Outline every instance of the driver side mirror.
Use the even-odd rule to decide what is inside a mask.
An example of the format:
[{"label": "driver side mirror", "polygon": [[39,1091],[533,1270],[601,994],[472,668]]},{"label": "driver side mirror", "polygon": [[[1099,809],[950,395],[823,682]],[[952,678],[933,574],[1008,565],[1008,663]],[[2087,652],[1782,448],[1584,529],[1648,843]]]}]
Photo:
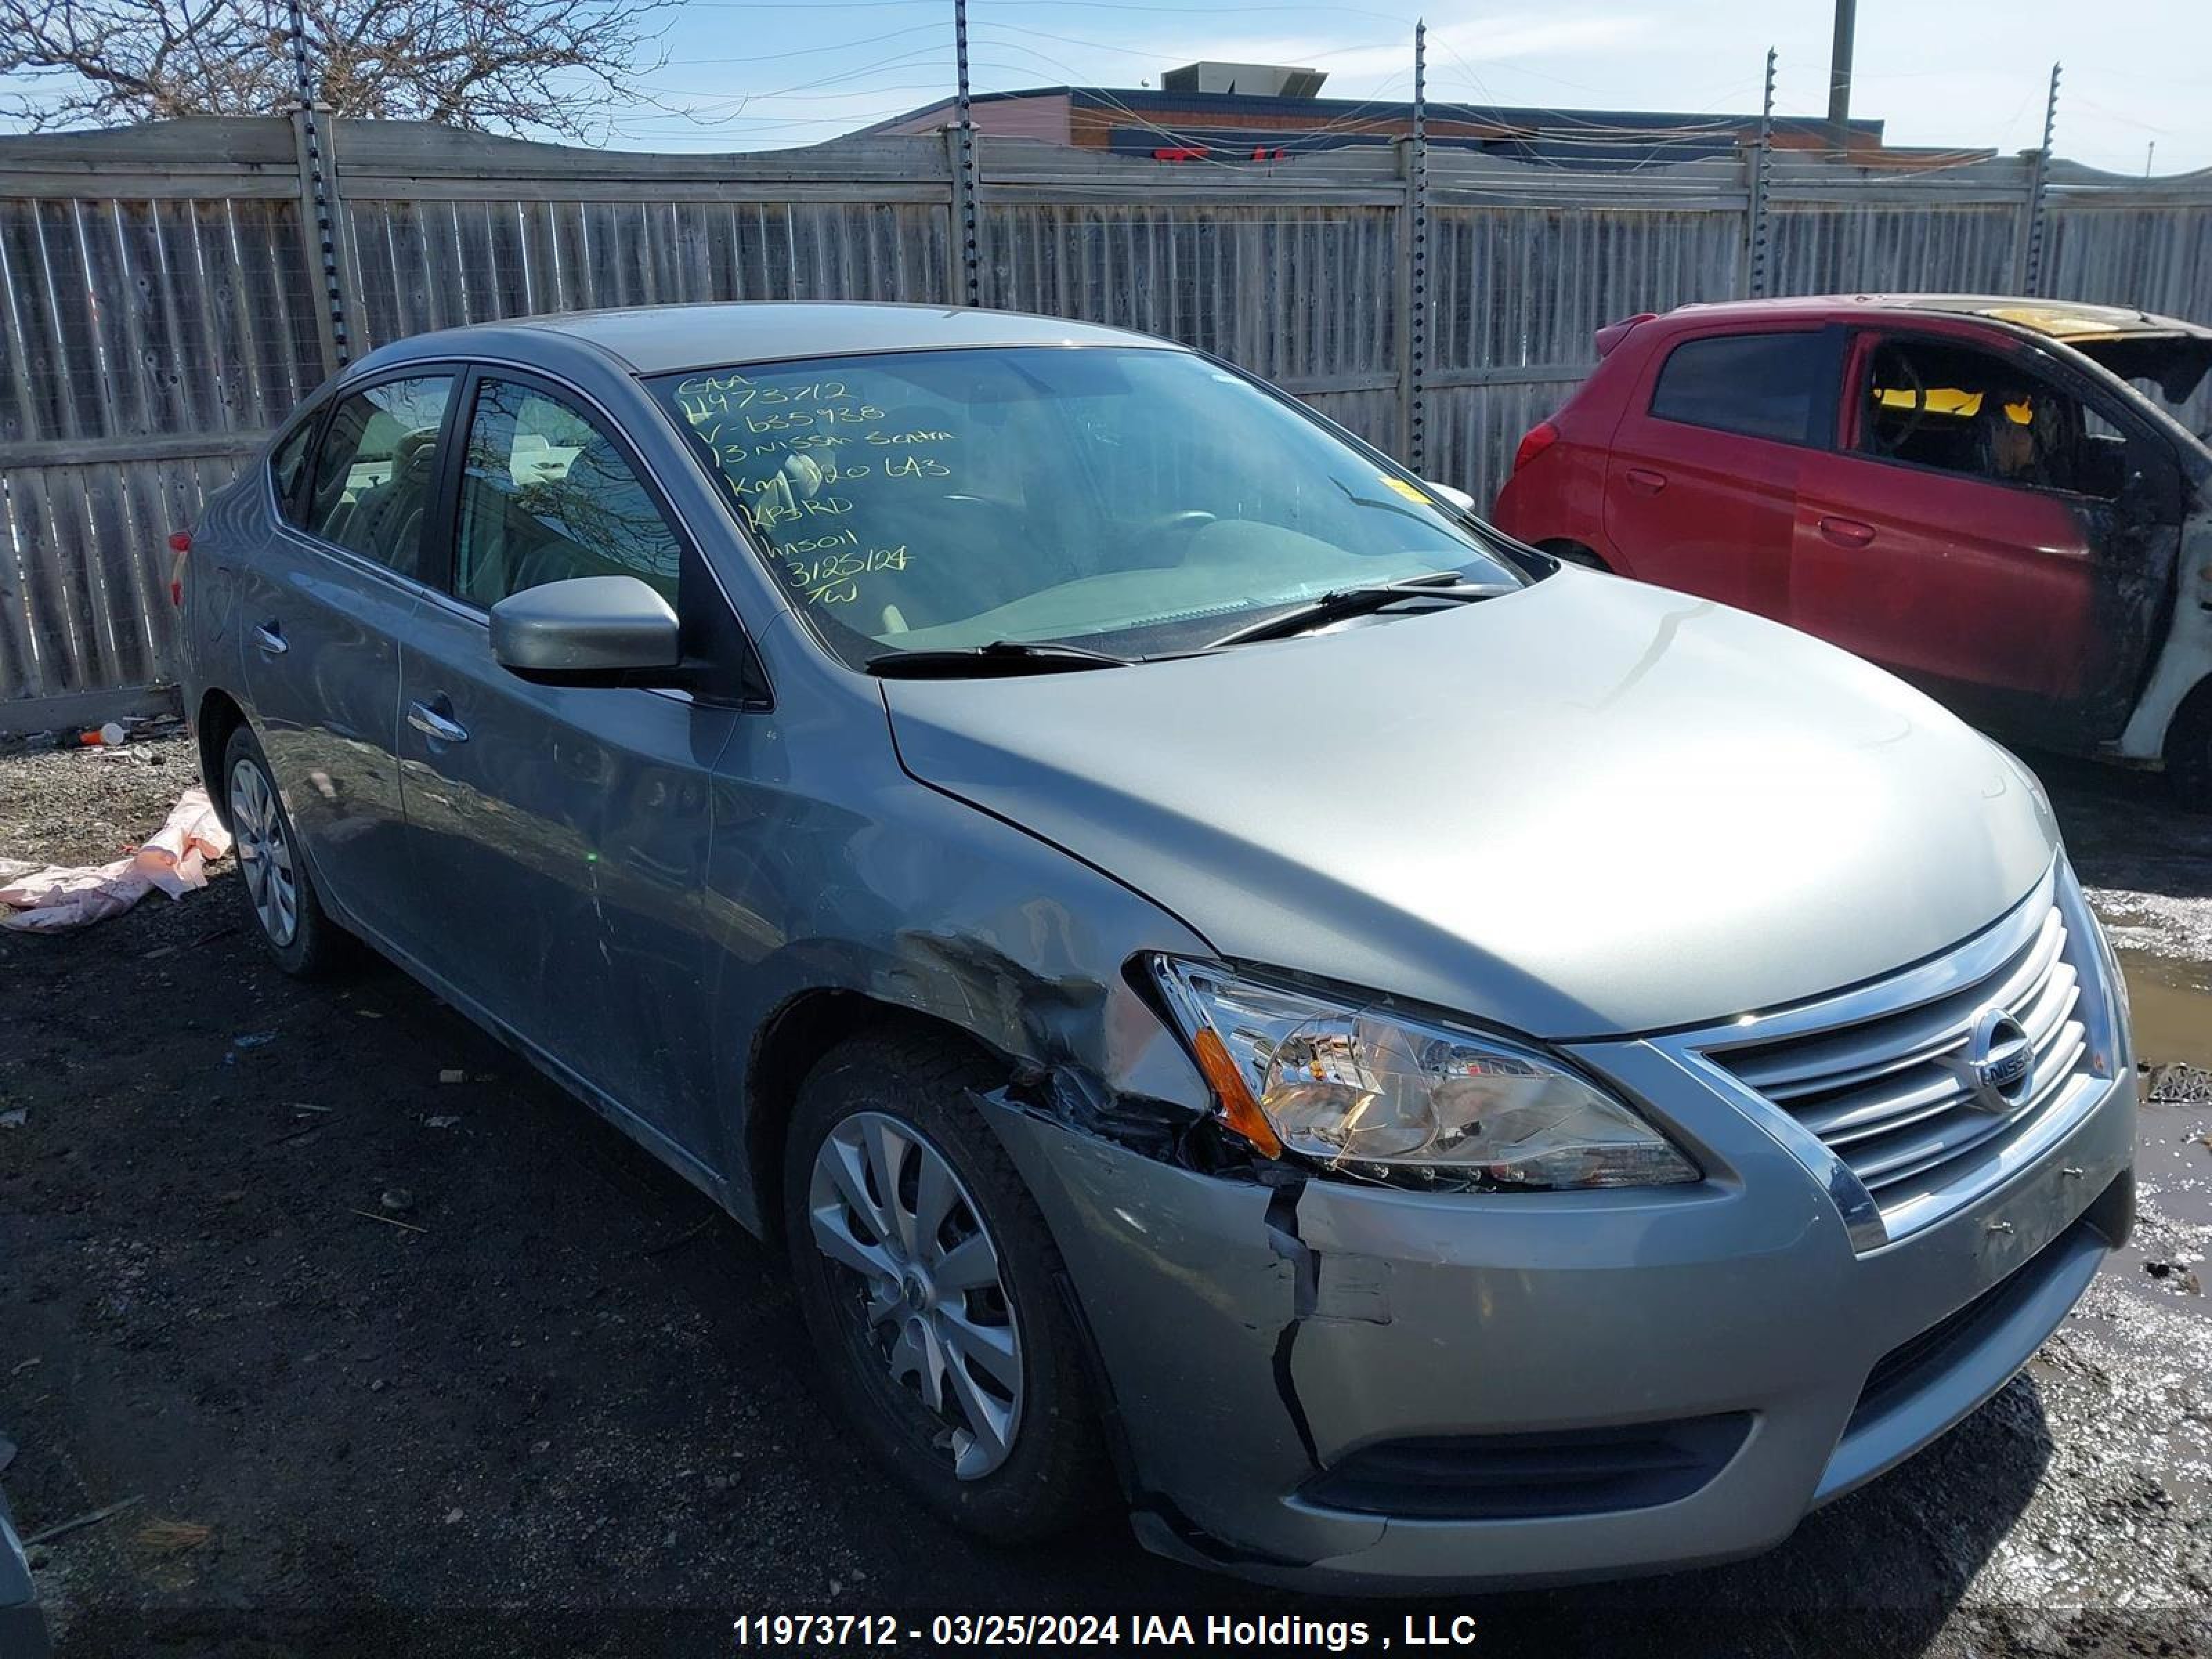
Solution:
[{"label": "driver side mirror", "polygon": [[1470,514],[1477,514],[1477,501],[1470,493],[1453,486],[1435,482],[1424,480],[1424,488],[1459,512]]},{"label": "driver side mirror", "polygon": [[490,611],[490,645],[495,661],[525,678],[584,683],[617,681],[641,672],[676,669],[681,660],[678,618],[662,595],[635,575],[602,575],[557,580],[523,590],[497,602]]}]

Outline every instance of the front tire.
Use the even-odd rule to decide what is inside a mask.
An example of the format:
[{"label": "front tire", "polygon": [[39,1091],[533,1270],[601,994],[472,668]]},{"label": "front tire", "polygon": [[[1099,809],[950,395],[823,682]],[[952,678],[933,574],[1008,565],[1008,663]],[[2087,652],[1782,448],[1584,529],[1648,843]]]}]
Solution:
[{"label": "front tire", "polygon": [[799,1298],[836,1402],[864,1441],[922,1503],[967,1530],[1008,1542],[1047,1537],[1093,1512],[1111,1490],[1083,1351],[1058,1284],[1064,1270],[1042,1218],[1003,1148],[965,1097],[1001,1081],[974,1050],[930,1033],[855,1037],[826,1054],[801,1085],[783,1165],[784,1222]]},{"label": "front tire", "polygon": [[259,744],[249,727],[240,725],[229,738],[223,759],[223,786],[246,902],[258,935],[283,971],[302,978],[321,977],[340,966],[345,958],[347,939],[323,911],[291,820]]}]

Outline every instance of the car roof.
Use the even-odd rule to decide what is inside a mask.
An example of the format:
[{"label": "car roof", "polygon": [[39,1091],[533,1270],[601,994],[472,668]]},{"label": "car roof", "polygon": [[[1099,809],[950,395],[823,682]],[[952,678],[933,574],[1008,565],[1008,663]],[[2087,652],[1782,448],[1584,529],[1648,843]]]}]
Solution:
[{"label": "car roof", "polygon": [[587,343],[619,359],[633,373],[649,375],[729,364],[951,347],[1104,345],[1183,349],[1151,337],[1091,324],[978,308],[870,302],[737,301],[540,314],[416,336],[377,354],[378,357],[468,355],[481,347],[512,343],[515,330],[560,335]]},{"label": "car roof", "polygon": [[2008,325],[2065,342],[2181,334],[2212,339],[2212,328],[2132,308],[2073,301],[2014,296],[1937,294],[1858,294],[1686,304],[1666,314],[1670,319],[1834,321],[1875,314],[1908,315],[1936,313]]}]

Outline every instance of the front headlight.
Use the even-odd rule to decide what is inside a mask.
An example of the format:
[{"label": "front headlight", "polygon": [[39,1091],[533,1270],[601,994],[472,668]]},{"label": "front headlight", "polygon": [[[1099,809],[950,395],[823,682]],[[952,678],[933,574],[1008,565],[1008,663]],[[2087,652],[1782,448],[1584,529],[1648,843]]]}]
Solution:
[{"label": "front headlight", "polygon": [[1496,1038],[1417,1020],[1372,1005],[1363,1006],[1252,982],[1206,964],[1158,957],[1152,969],[1231,1126],[1270,1157],[1286,1150],[1346,1173],[1403,1185],[1449,1190],[1621,1187],[1696,1182],[1700,1173],[1684,1154],[1630,1109],[1550,1059]]}]

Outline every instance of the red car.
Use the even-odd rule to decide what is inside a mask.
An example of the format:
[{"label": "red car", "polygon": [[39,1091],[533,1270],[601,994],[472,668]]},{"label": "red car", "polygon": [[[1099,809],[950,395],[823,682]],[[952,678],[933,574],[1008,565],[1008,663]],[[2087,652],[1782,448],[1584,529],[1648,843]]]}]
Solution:
[{"label": "red car", "polygon": [[1866,295],[1698,305],[1630,318],[1598,332],[1599,366],[1559,411],[1524,436],[1492,517],[1506,532],[1570,559],[1767,615],[1844,646],[1919,684],[1969,716],[2039,744],[2169,769],[2187,794],[2212,803],[2212,451],[2174,415],[2212,368],[2212,329],[2117,307],[2025,299]]}]

